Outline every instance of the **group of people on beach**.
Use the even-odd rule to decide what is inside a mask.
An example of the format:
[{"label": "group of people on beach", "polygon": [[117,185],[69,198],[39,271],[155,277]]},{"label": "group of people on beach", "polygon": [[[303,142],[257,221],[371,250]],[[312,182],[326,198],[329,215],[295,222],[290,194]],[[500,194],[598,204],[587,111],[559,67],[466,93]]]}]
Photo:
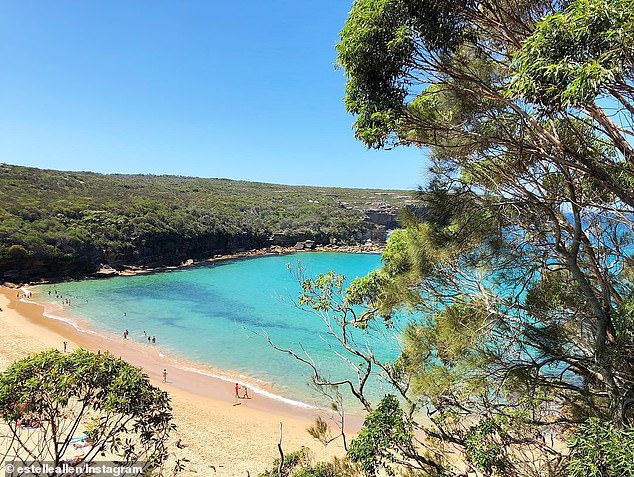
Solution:
[{"label": "group of people on beach", "polygon": [[148,335],[146,331],[144,329],[143,334],[145,338],[146,336],[148,343],[156,344],[156,336],[152,336]]},{"label": "group of people on beach", "polygon": [[18,299],[22,298],[26,299],[31,298],[32,294],[33,293],[27,290],[26,291],[22,291],[22,294],[19,290],[17,293],[17,297]]},{"label": "group of people on beach", "polygon": [[[143,332],[143,336],[147,338],[148,343],[156,344],[156,336],[149,336],[145,330]],[[129,332],[126,328],[125,331],[123,333],[123,339],[126,340],[127,340],[129,336]]]},{"label": "group of people on beach", "polygon": [[40,427],[41,423],[41,422],[38,418],[34,417],[24,417],[18,421],[17,424],[18,427],[32,429]]},{"label": "group of people on beach", "polygon": [[[71,306],[72,302],[70,297],[65,297],[60,293],[56,290],[51,291],[49,289],[48,294],[50,297],[53,293],[55,297],[55,298],[63,300],[62,301],[62,305],[65,306]],[[76,299],[80,297],[76,296],[71,297]],[[86,300],[86,303],[88,303],[88,300]]]}]

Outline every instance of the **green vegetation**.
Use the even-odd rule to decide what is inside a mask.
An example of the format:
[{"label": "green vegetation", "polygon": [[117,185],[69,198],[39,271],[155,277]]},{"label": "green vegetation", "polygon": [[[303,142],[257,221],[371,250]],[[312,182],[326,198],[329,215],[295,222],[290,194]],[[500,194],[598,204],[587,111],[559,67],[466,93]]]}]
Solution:
[{"label": "green vegetation", "polygon": [[0,375],[0,418],[8,431],[0,434],[2,453],[0,463],[16,459],[16,464],[25,467],[48,462],[55,467],[61,466],[68,458],[77,454],[74,444],[85,450],[80,461],[73,461],[75,465],[89,464],[107,454],[122,466],[143,466],[148,475],[163,475],[162,466],[168,454],[167,439],[173,427],[168,394],[151,385],[147,376],[140,370],[108,354],[98,355],[82,350],[67,354],[52,350],[33,355],[14,363]]},{"label": "green vegetation", "polygon": [[630,476],[634,474],[634,431],[631,427],[626,429],[618,429],[611,423],[592,418],[579,427],[570,444],[571,450],[571,456],[569,468],[570,477]]},{"label": "green vegetation", "polygon": [[[102,175],[93,173],[51,171],[0,164],[0,277],[17,279],[89,274],[103,264],[120,265],[149,264],[156,265],[177,264],[186,259],[209,258],[215,254],[268,246],[274,243],[294,245],[296,241],[310,239],[326,244],[334,240],[340,243],[352,243],[369,238],[380,238],[386,230],[379,221],[394,222],[396,211],[409,199],[406,192],[289,186],[218,179],[136,175]],[[275,241],[268,239],[277,233]]]},{"label": "green vegetation", "polygon": [[358,475],[359,469],[347,459],[335,459],[331,462],[314,462],[310,452],[307,448],[301,448],[300,450],[294,451],[284,456],[283,464],[280,469],[280,460],[279,458],[274,461],[272,468],[260,474],[259,477],[353,477]]},{"label": "green vegetation", "polygon": [[399,403],[396,397],[388,394],[379,404],[376,409],[369,413],[364,422],[364,426],[353,441],[348,454],[350,460],[359,464],[362,471],[371,476],[377,475],[383,469],[387,475],[394,475],[392,464],[398,461],[397,456],[399,452],[408,452],[401,446],[411,446],[412,436],[412,424],[405,419]]},{"label": "green vegetation", "polygon": [[[339,379],[311,365],[315,384],[348,390],[369,413],[363,429],[350,445],[349,456],[369,475],[401,470],[420,476],[459,476],[473,469],[478,475],[501,477],[632,477],[634,413],[634,154],[632,143],[634,116],[634,62],[631,53],[634,35],[634,3],[630,0],[506,1],[355,0],[338,46],[339,62],[347,77],[346,106],[356,116],[355,135],[369,147],[404,145],[427,148],[432,159],[432,180],[420,198],[426,217],[410,214],[390,239],[383,255],[383,268],[343,289],[341,276],[332,273],[305,282],[300,303],[322,315],[339,346],[338,352],[357,366],[356,379]],[[397,322],[401,331],[399,358],[383,363],[349,331],[357,328],[394,333]],[[395,396],[375,403],[364,390],[370,374],[380,372]]]}]

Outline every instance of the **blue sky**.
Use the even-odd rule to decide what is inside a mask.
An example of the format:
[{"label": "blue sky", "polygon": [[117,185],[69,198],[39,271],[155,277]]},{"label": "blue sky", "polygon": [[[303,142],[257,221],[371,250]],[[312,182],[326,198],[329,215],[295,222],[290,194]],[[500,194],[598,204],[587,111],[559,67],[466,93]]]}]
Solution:
[{"label": "blue sky", "polygon": [[126,173],[178,174],[296,184],[413,189],[423,182],[427,166],[423,150],[369,151],[353,137],[353,117],[346,112],[342,100],[345,82],[342,71],[334,70],[335,46],[352,1],[198,1],[46,1],[4,0],[0,24],[0,162],[55,169]]}]

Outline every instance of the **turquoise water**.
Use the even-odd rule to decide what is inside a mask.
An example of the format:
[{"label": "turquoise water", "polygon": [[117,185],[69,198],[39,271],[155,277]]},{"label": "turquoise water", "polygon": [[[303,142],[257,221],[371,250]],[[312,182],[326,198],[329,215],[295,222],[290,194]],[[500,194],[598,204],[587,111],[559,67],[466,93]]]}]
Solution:
[{"label": "turquoise water", "polygon": [[[354,377],[355,373],[350,364],[337,357],[329,347],[333,342],[322,319],[314,313],[301,310],[295,304],[301,288],[288,265],[296,268],[299,262],[307,275],[312,276],[334,270],[350,279],[364,275],[380,265],[380,256],[375,254],[314,253],[298,253],[212,263],[207,265],[149,274],[100,280],[86,280],[39,287],[41,300],[59,303],[54,291],[72,300],[65,312],[88,321],[94,329],[114,333],[120,336],[125,328],[130,331],[130,339],[147,344],[143,332],[157,336],[157,346],[168,353],[229,372],[228,376],[240,377],[255,385],[261,385],[286,398],[316,405],[327,405],[309,385],[310,370],[290,356],[272,349],[264,335],[269,336],[276,345],[308,354],[329,376]],[[387,340],[377,331],[359,332],[354,335],[358,345],[371,347],[379,358],[385,359],[397,356],[397,340]],[[371,385],[373,394],[383,394],[377,378]]]}]

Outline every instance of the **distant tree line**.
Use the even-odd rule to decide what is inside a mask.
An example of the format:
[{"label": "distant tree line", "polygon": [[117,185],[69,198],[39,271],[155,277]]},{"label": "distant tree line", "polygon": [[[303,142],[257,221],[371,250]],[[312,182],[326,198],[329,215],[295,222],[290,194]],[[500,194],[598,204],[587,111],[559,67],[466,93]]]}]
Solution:
[{"label": "distant tree line", "polygon": [[384,234],[385,227],[369,220],[365,212],[374,211],[392,213],[407,201],[407,192],[290,186],[227,180],[145,175],[104,175],[92,173],[44,170],[0,164],[0,279],[13,280],[88,274],[97,270],[101,264],[120,265],[164,265],[178,263],[188,258],[201,259],[216,254],[310,239],[320,243],[353,243]]}]

